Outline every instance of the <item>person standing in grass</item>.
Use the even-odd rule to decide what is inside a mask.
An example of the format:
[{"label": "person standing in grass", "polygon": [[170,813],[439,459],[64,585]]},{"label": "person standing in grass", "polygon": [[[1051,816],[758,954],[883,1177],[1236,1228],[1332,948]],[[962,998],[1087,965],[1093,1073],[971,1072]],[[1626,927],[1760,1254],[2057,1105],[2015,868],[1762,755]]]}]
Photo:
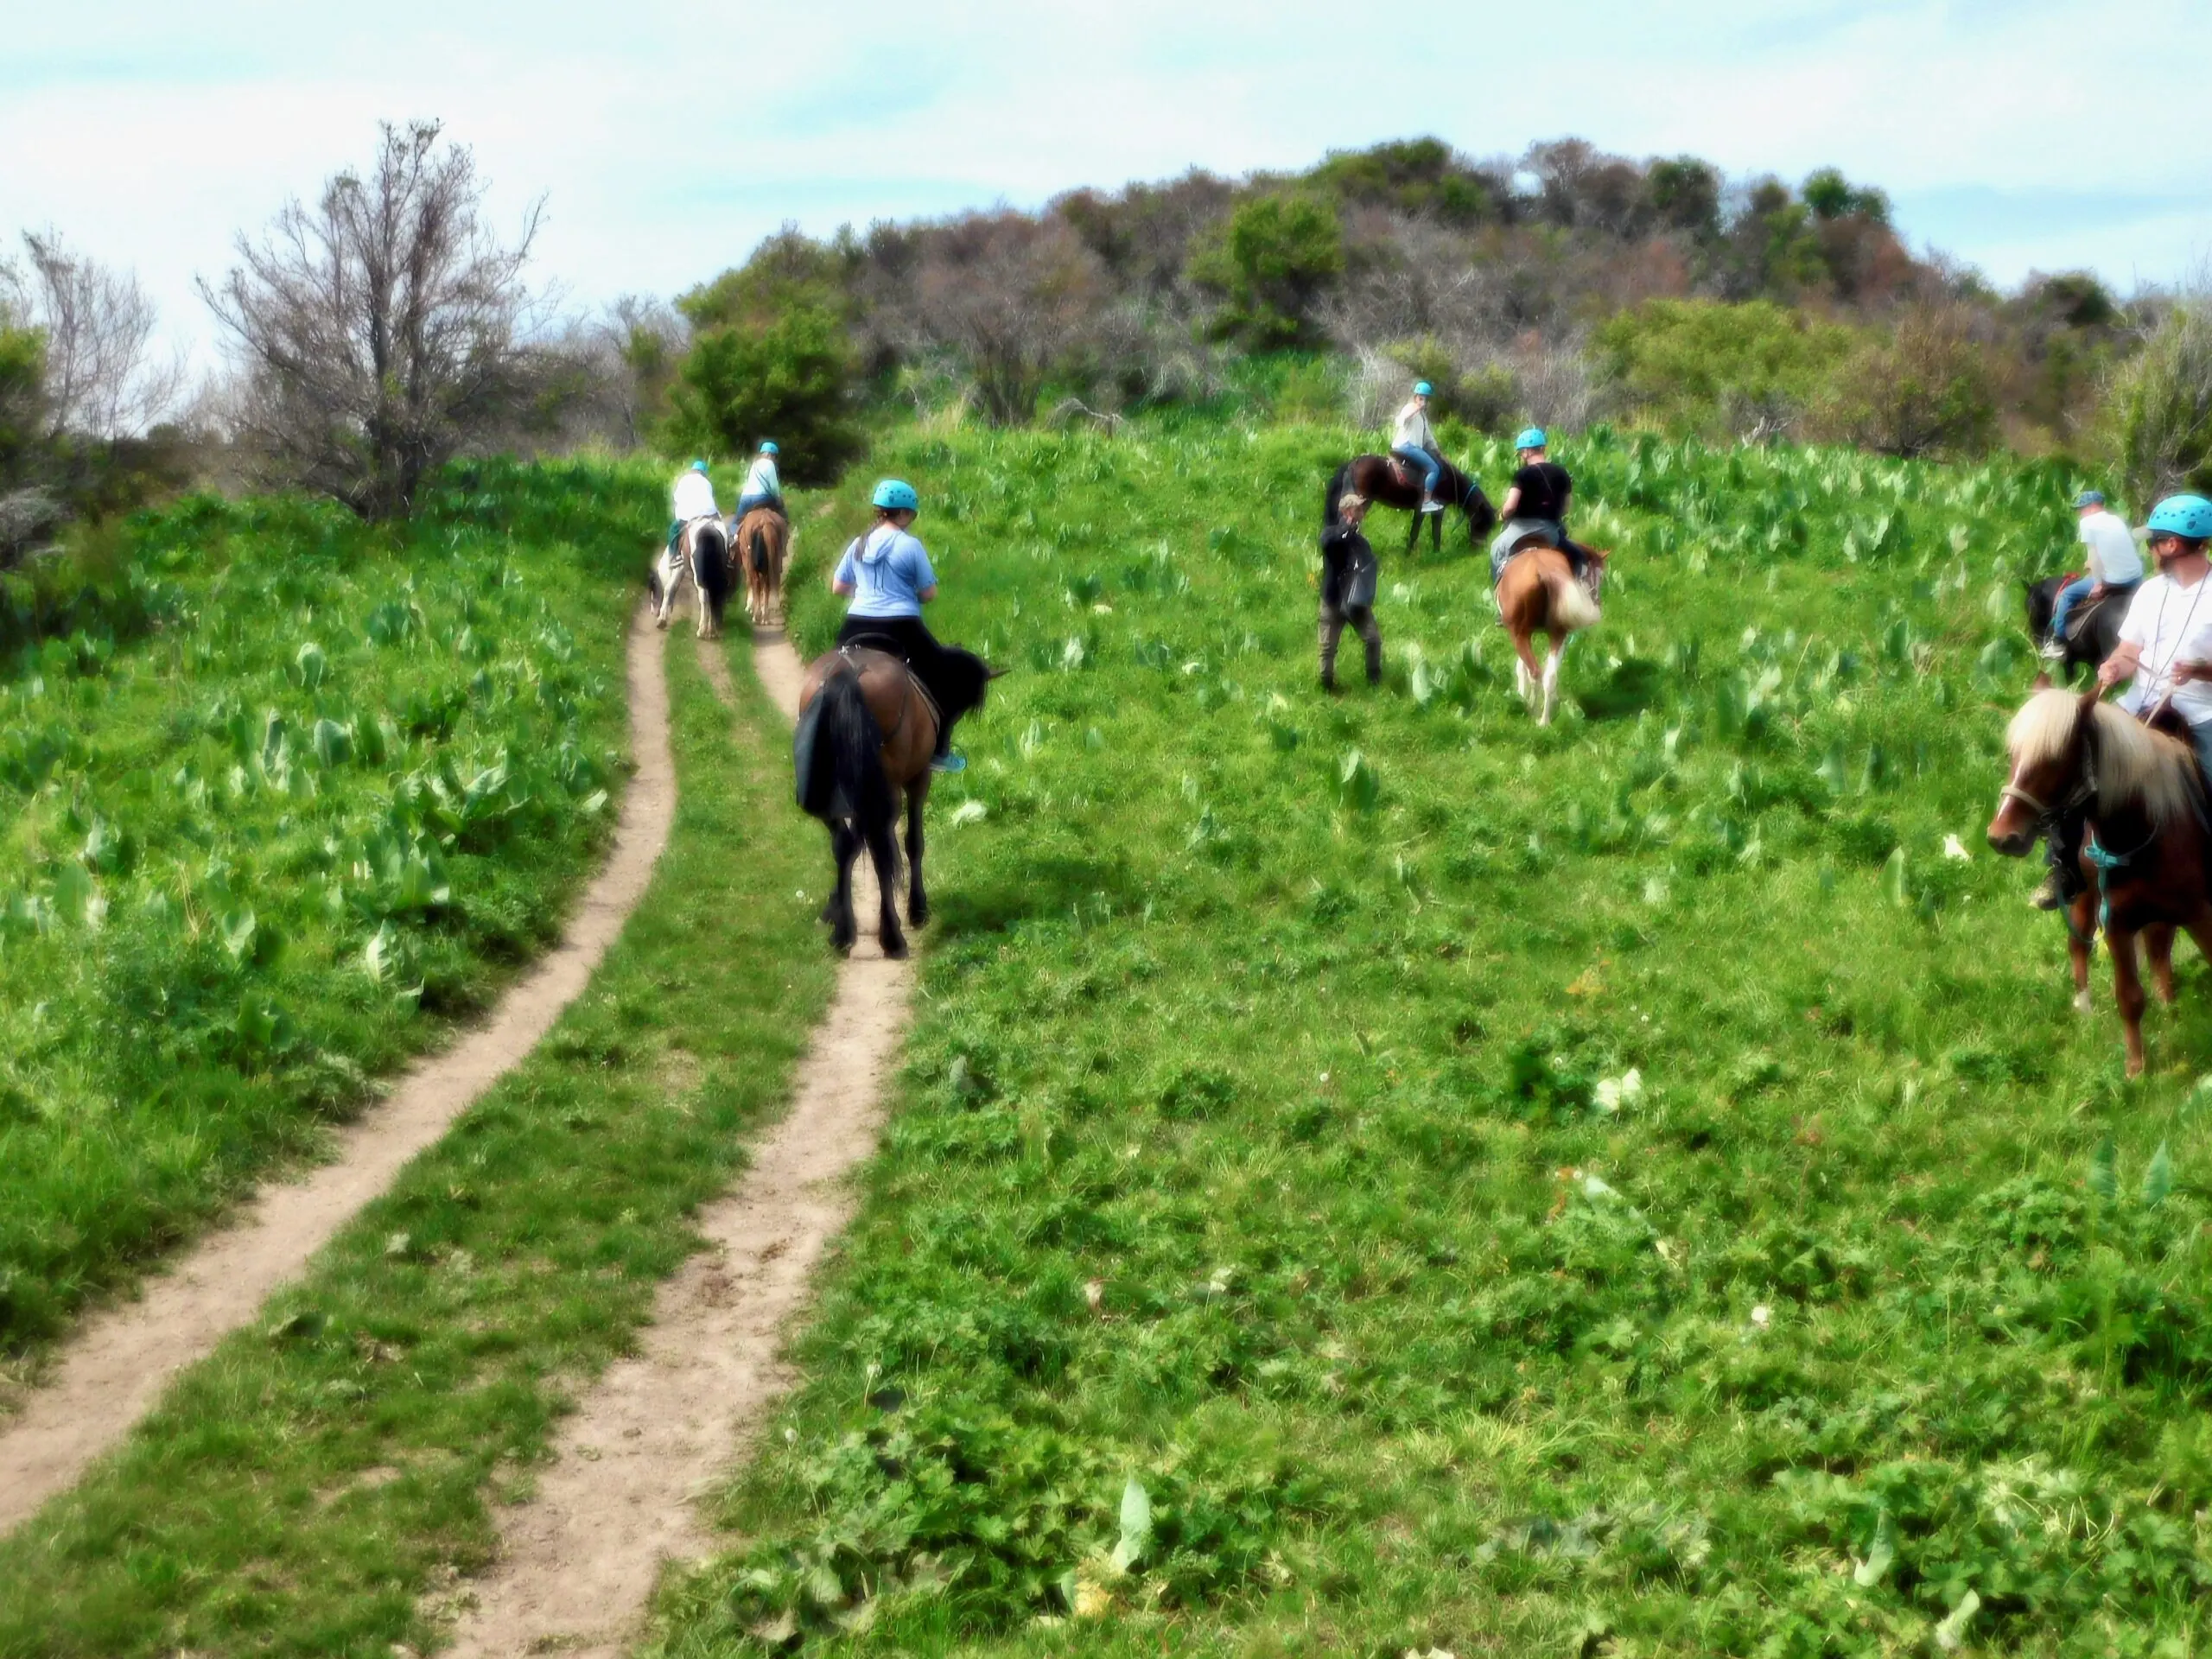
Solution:
[{"label": "person standing in grass", "polygon": [[2063,645],[2069,617],[2080,604],[2136,587],[2143,579],[2142,562],[2126,521],[2108,509],[2102,493],[2088,489],[2079,493],[2074,502],[2080,522],[2079,538],[2087,549],[2088,574],[2063,587],[2056,597],[2049,639],[2042,649],[2046,661],[2063,662],[2065,655]]},{"label": "person standing in grass", "polygon": [[1433,391],[1430,383],[1425,380],[1415,382],[1412,396],[1395,416],[1391,453],[1421,474],[1422,480],[1422,494],[1418,511],[1425,515],[1442,511],[1442,504],[1436,499],[1435,490],[1441,474],[1441,451],[1426,412]]},{"label": "person standing in grass", "polygon": [[[2097,671],[2099,691],[2128,680],[2121,707],[2147,721],[2168,708],[2185,723],[2201,768],[2212,776],[2212,560],[2207,560],[2207,542],[2212,542],[2212,500],[2190,493],[2165,498],[2150,515],[2148,543],[2158,572],[2138,588],[2121,626],[2119,645]],[[2069,903],[2085,886],[2078,864],[2088,812],[2084,804],[2056,814],[2045,836],[2050,876],[2031,900],[2039,908],[2057,909]]]},{"label": "person standing in grass", "polygon": [[847,548],[831,575],[832,594],[854,600],[837,636],[837,645],[864,644],[901,656],[928,691],[940,715],[933,771],[963,772],[967,760],[950,752],[951,728],[959,718],[979,704],[989,676],[987,666],[969,652],[941,645],[922,621],[922,607],[938,595],[938,581],[922,543],[909,532],[918,513],[919,494],[905,480],[886,478],[873,492],[874,524]]},{"label": "person standing in grass", "polygon": [[1342,632],[1348,621],[1364,645],[1367,680],[1371,686],[1381,683],[1382,666],[1382,639],[1374,611],[1379,568],[1375,553],[1359,528],[1370,504],[1364,497],[1351,494],[1341,500],[1338,521],[1325,527],[1319,537],[1322,562],[1318,628],[1320,683],[1325,692],[1336,693],[1335,661]]}]

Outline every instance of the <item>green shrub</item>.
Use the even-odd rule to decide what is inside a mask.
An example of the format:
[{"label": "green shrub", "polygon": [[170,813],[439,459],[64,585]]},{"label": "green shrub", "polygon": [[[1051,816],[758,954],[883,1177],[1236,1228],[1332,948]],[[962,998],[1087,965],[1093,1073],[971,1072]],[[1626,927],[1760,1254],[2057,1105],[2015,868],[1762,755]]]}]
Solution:
[{"label": "green shrub", "polygon": [[2196,304],[2175,308],[2135,359],[2117,377],[2106,411],[2109,442],[2133,499],[2145,505],[2177,489],[2212,490],[2212,308]]},{"label": "green shrub", "polygon": [[853,409],[854,358],[843,326],[825,307],[798,303],[765,324],[743,322],[712,329],[697,338],[678,373],[662,440],[671,448],[730,455],[747,454],[763,439],[772,436],[784,451],[782,472],[786,482],[803,486],[831,483],[865,446]]},{"label": "green shrub", "polygon": [[1220,295],[1224,302],[1213,324],[1217,334],[1259,350],[1319,344],[1318,304],[1345,268],[1343,235],[1336,213],[1328,204],[1310,195],[1272,195],[1255,198],[1239,206],[1211,242],[1192,257],[1192,275],[1201,286]]},{"label": "green shrub", "polygon": [[1593,341],[1600,368],[1639,418],[1672,431],[1715,437],[1779,435],[1826,394],[1854,341],[1852,329],[1823,322],[1764,299],[1730,304],[1711,301],[1658,299],[1622,312],[1599,327]]}]

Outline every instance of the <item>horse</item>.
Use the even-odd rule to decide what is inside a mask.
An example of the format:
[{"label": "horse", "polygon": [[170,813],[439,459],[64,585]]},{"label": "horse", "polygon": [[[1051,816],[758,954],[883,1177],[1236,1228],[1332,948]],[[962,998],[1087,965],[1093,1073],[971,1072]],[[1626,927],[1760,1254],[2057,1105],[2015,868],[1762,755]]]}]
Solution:
[{"label": "horse", "polygon": [[2069,953],[2077,1010],[2088,1011],[2088,961],[2099,922],[2105,931],[2124,1031],[2128,1077],[2139,1076],[2145,1062],[2140,1026],[2146,998],[2137,969],[2136,940],[2143,937],[2161,1001],[2174,1001],[2171,951],[2176,929],[2186,929],[2207,958],[2212,960],[2212,890],[2208,889],[2206,790],[2191,746],[2102,701],[2097,688],[2078,695],[2039,676],[2036,691],[2011,722],[2005,735],[2012,768],[1986,833],[1990,846],[2002,856],[2022,857],[2063,813],[2084,806],[2090,823],[2080,861],[2088,886],[2069,909]]},{"label": "horse", "polygon": [[[1576,575],[1566,554],[1548,545],[1524,543],[1507,559],[1494,589],[1502,624],[1507,629],[1516,653],[1516,686],[1525,705],[1538,713],[1538,724],[1549,725],[1556,703],[1558,676],[1567,641],[1574,632],[1595,625],[1602,617],[1599,594],[1609,552],[1591,550],[1592,575],[1588,582]],[[1547,658],[1540,667],[1533,651],[1534,636],[1541,632],[1548,635]]]},{"label": "horse", "polygon": [[[2097,601],[2085,600],[2075,607],[2069,616],[2069,636],[2060,642],[2064,655],[2058,667],[2058,679],[2070,682],[2077,667],[2087,666],[2093,671],[2117,649],[2120,631],[2134,588],[2131,586],[2110,590]],[[2024,583],[2026,618],[2031,637],[2038,645],[2049,637],[2058,592],[2070,578],[2062,575]]]},{"label": "horse", "polygon": [[[1338,467],[1329,481],[1325,498],[1324,529],[1339,522],[1338,503],[1349,493],[1414,512],[1404,550],[1410,555],[1417,541],[1423,517],[1418,511],[1422,493],[1419,478],[1402,464],[1382,455],[1369,454],[1356,456]],[[1497,512],[1478,484],[1449,461],[1442,461],[1437,487],[1438,499],[1458,507],[1465,517],[1471,548],[1497,524]],[[1440,552],[1442,513],[1432,514],[1432,552]]]},{"label": "horse", "polygon": [[[832,925],[832,942],[840,953],[849,952],[857,933],[851,894],[851,865],[863,844],[871,853],[880,891],[879,938],[884,956],[898,960],[908,954],[894,903],[899,855],[894,827],[902,794],[907,820],[908,920],[914,927],[926,924],[930,911],[923,879],[923,819],[940,717],[937,705],[905,659],[855,641],[810,663],[803,683],[794,750],[800,804],[830,829],[837,884],[821,916]],[[947,688],[965,709],[980,708],[987,683],[998,674],[966,652],[946,650],[946,673],[976,676],[974,683]]]},{"label": "horse", "polygon": [[766,626],[781,607],[784,579],[791,536],[790,522],[779,509],[760,505],[730,523],[730,539],[745,572],[749,619],[755,626]]},{"label": "horse", "polygon": [[664,631],[670,625],[671,612],[684,581],[690,580],[698,594],[698,634],[702,639],[720,637],[724,609],[732,588],[728,534],[719,517],[707,515],[690,520],[657,560],[649,582],[656,611],[656,626]]}]

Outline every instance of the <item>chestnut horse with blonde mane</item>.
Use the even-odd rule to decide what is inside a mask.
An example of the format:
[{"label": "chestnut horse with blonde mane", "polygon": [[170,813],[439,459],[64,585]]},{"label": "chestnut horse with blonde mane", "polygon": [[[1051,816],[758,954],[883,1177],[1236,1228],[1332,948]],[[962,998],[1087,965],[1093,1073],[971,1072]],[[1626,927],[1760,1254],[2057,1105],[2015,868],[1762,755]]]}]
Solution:
[{"label": "chestnut horse with blonde mane", "polygon": [[2212,960],[2212,890],[2207,880],[2208,830],[2205,786],[2191,746],[2101,700],[2097,689],[2078,696],[2039,679],[2038,689],[2007,728],[2011,770],[1986,835],[1993,849],[2005,856],[2023,856],[2056,817],[2079,804],[2089,814],[2080,866],[2088,885],[2069,912],[2069,953],[2078,1009],[2088,1010],[2088,960],[2097,926],[2105,929],[2124,1032],[2128,1076],[2139,1076],[2145,1065],[2140,1021],[2146,998],[2138,971],[2137,936],[2147,945],[2154,982],[2162,1001],[2174,1001],[2171,951],[2176,929],[2186,929],[2207,958]]},{"label": "chestnut horse with blonde mane", "polygon": [[[1556,704],[1558,677],[1567,643],[1573,633],[1597,624],[1602,613],[1598,596],[1609,553],[1592,550],[1592,578],[1586,582],[1576,575],[1566,554],[1548,545],[1523,543],[1505,563],[1494,589],[1501,619],[1516,652],[1516,686],[1525,704],[1538,714],[1539,725],[1549,725]],[[1548,653],[1540,665],[1534,652],[1534,638],[1539,632],[1548,635]]]},{"label": "chestnut horse with blonde mane", "polygon": [[749,618],[755,626],[768,626],[782,607],[784,581],[792,531],[789,522],[781,511],[771,506],[760,506],[753,509],[734,524],[730,543],[745,572]]}]

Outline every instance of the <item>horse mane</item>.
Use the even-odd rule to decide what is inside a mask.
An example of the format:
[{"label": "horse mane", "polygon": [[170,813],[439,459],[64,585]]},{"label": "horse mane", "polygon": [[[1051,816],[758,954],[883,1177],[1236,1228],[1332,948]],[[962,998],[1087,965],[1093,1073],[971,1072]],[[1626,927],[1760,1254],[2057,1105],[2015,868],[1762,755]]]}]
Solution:
[{"label": "horse mane", "polygon": [[[2101,798],[2113,804],[2139,804],[2155,825],[2164,826],[2190,810],[2196,785],[2194,753],[2181,741],[2150,728],[2113,703],[2097,702],[2092,709],[2096,740],[2092,781]],[[2018,764],[2031,764],[2060,760],[2072,749],[2081,702],[2076,694],[2056,687],[2037,692],[2016,715],[2007,729],[2007,747]]]}]

